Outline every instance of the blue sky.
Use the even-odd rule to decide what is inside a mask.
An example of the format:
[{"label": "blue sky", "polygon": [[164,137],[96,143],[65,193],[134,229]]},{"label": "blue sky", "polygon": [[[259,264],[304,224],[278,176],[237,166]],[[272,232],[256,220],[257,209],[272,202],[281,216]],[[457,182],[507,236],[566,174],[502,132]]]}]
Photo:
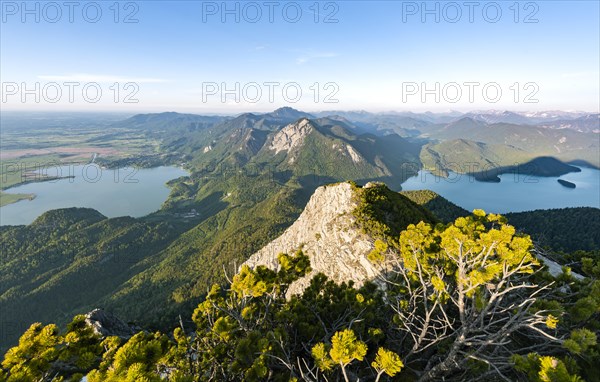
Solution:
[{"label": "blue sky", "polygon": [[[267,111],[286,105],[309,111],[341,109],[437,111],[491,109],[530,110],[576,110],[599,111],[600,15],[599,1],[478,2],[471,8],[464,2],[426,2],[425,7],[434,13],[424,13],[423,2],[381,1],[297,2],[259,1],[255,2],[149,1],[125,2],[76,2],[71,22],[68,8],[58,1],[61,17],[49,2],[27,2],[29,13],[25,13],[21,2],[2,1],[1,48],[2,106],[3,110],[115,110],[235,113],[242,111]],[[81,89],[91,82],[102,91],[101,95],[84,97]],[[74,82],[73,100],[69,100],[67,82]],[[39,94],[40,99],[22,93],[24,87]],[[223,100],[222,89],[232,90]],[[131,16],[133,23],[124,23],[127,14]]]}]

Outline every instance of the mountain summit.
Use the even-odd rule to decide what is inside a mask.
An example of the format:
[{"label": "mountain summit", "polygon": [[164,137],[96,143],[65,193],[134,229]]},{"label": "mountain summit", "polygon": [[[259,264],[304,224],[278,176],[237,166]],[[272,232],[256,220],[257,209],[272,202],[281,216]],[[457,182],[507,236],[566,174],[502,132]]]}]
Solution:
[{"label": "mountain summit", "polygon": [[[309,284],[311,279],[318,273],[322,273],[337,283],[353,281],[358,287],[368,281],[375,281],[384,269],[373,264],[367,257],[375,248],[375,242],[388,233],[392,237],[408,226],[423,221],[431,222],[435,220],[430,213],[400,194],[392,191],[381,183],[369,183],[361,188],[349,182],[345,182],[317,188],[299,218],[280,236],[255,253],[244,263],[252,268],[262,265],[275,270],[278,266],[277,256],[281,253],[293,253],[300,249],[309,257],[312,272],[292,284],[288,291],[288,295],[300,294]],[[368,227],[385,227],[378,232]]]},{"label": "mountain summit", "polygon": [[314,118],[314,116],[308,113],[301,111],[295,109],[290,107],[283,107],[277,109],[272,112],[265,114],[264,117],[277,120],[297,120],[303,118]]}]

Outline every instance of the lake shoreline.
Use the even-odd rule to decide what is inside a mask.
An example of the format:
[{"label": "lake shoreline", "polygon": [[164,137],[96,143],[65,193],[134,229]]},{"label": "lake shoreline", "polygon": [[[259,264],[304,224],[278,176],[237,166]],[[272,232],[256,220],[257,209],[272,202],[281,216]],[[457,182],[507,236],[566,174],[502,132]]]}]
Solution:
[{"label": "lake shoreline", "polygon": [[[489,212],[499,213],[520,212],[541,209],[546,209],[576,207],[585,207],[600,208],[600,202],[598,198],[598,191],[600,187],[600,170],[588,167],[581,166],[577,172],[571,172],[562,176],[537,176],[518,174],[504,174],[499,177],[500,182],[484,182],[477,180],[473,175],[450,172],[447,177],[434,174],[426,170],[421,170],[417,176],[410,178],[401,185],[402,190],[406,191],[427,189],[433,191],[457,205],[467,210],[483,209]],[[575,185],[575,188],[566,187],[561,182],[557,182],[558,178]]]},{"label": "lake shoreline", "polygon": [[[47,178],[31,179],[18,185],[6,188],[13,193],[2,192],[2,203],[0,217],[0,226],[29,224],[44,213],[51,210],[78,207],[95,209],[107,217],[118,217],[123,216],[142,217],[160,210],[164,202],[168,200],[172,191],[171,181],[184,176],[190,176],[189,172],[179,167],[171,166],[161,166],[148,169],[127,168],[107,171],[98,166],[80,165],[75,167],[67,166],[61,167],[59,175],[65,174],[69,175]],[[23,203],[27,198],[31,203]]]},{"label": "lake shoreline", "polygon": [[0,207],[1,207],[19,202],[23,200],[28,200],[30,201],[35,199],[37,195],[35,193],[25,194],[13,193],[7,192],[14,188],[33,183],[40,183],[45,182],[56,181],[66,179],[74,178],[74,176],[66,176],[62,177],[48,177],[43,179],[35,180],[28,180],[12,185],[9,187],[0,190],[3,194],[13,196],[23,196],[15,200],[7,203],[0,202]]}]

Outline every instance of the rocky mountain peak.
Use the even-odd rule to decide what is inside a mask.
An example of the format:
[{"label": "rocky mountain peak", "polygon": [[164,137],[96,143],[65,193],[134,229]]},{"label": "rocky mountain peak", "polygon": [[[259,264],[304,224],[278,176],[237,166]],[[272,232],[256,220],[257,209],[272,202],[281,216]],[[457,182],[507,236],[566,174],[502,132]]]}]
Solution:
[{"label": "rocky mountain peak", "polygon": [[335,185],[323,186],[316,189],[298,220],[280,236],[253,255],[244,263],[251,267],[262,265],[275,270],[278,266],[277,257],[278,253],[286,253],[291,254],[300,248],[310,259],[312,272],[289,287],[288,295],[299,294],[309,285],[311,279],[318,273],[323,273],[330,279],[338,283],[353,280],[358,287],[365,282],[376,278],[381,271],[367,259],[367,255],[374,249],[374,239],[362,232],[357,225],[353,212],[358,203],[356,191],[350,183],[340,183]]},{"label": "rocky mountain peak", "polygon": [[275,135],[269,147],[270,150],[275,151],[276,154],[282,151],[289,151],[297,147],[299,147],[303,144],[304,140],[314,129],[311,122],[307,118],[303,118],[286,126]]}]

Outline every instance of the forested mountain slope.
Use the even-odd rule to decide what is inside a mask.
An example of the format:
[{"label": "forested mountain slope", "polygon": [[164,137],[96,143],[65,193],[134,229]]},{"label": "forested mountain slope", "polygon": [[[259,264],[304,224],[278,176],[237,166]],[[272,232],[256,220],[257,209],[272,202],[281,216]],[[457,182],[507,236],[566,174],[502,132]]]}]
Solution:
[{"label": "forested mountain slope", "polygon": [[[597,277],[600,273],[598,260],[583,258],[585,278],[573,278],[568,271],[555,277],[543,270],[528,236],[520,234],[501,216],[478,211],[442,226],[426,210],[381,184],[369,184],[361,187],[349,182],[319,188],[300,217],[281,238],[290,239],[283,245],[290,249],[305,239],[313,241],[292,254],[279,253],[274,264],[260,252],[227,282],[213,285],[188,320],[181,319],[163,332],[151,332],[128,325],[110,314],[98,310],[76,316],[64,331],[53,325],[33,324],[5,355],[0,368],[0,379],[10,382],[64,380],[78,381],[85,375],[89,382],[126,381],[299,381],[322,382],[337,380],[379,381],[392,379],[424,381],[529,380],[565,381],[596,380],[600,376],[597,335],[600,300]],[[70,222],[92,227],[107,220],[91,212],[89,220],[78,216]],[[320,271],[338,276],[328,265],[357,271],[333,281]],[[356,254],[334,247],[364,243],[370,247]],[[385,271],[372,273],[374,285],[361,271],[362,262]],[[319,256],[332,257],[327,264],[320,264]],[[328,243],[322,254],[316,242]],[[315,239],[305,237],[311,226]],[[304,286],[290,294],[297,282]],[[146,315],[161,314],[151,308]],[[259,265],[266,258],[268,267]],[[86,211],[69,211],[77,215]]]}]

